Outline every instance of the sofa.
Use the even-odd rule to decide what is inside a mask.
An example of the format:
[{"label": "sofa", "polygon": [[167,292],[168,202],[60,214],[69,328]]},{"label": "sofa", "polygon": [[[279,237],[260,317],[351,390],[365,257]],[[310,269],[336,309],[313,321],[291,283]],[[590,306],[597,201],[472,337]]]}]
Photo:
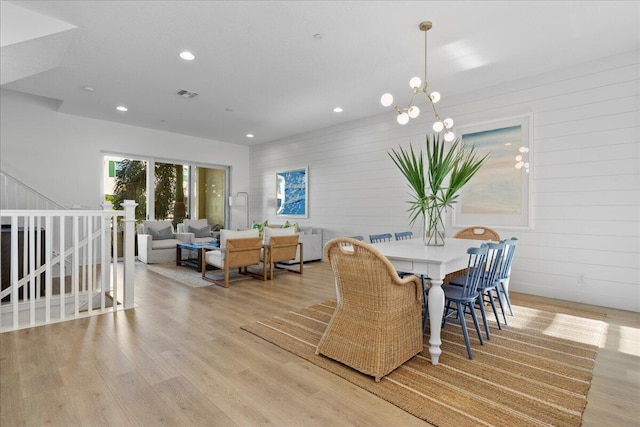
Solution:
[{"label": "sofa", "polygon": [[[303,245],[303,259],[304,263],[312,261],[322,260],[323,256],[323,229],[310,227],[299,227],[297,233],[299,236],[299,240]],[[300,262],[298,253],[295,260],[286,262],[284,263],[295,264]],[[283,228],[283,225],[274,225],[270,224],[265,228]]]},{"label": "sofa", "polygon": [[142,262],[149,264],[176,261],[176,244],[183,242],[190,242],[192,237],[192,233],[178,233],[174,232],[172,221],[145,221],[138,225],[138,259]]}]

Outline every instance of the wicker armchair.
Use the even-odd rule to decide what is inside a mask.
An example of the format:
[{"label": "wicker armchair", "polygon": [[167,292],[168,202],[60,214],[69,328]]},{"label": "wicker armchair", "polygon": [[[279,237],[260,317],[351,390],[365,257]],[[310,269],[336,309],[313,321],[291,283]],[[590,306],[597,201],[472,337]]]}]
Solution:
[{"label": "wicker armchair", "polygon": [[454,238],[467,239],[484,240],[488,240],[496,242],[500,242],[500,235],[494,230],[490,228],[482,226],[475,226],[471,227],[468,227],[458,231],[454,236]]},{"label": "wicker armchair", "polygon": [[370,244],[354,239],[342,237],[331,240],[325,246],[324,253],[334,272],[338,296],[338,304],[333,316],[316,349],[316,354],[321,354],[374,377],[376,382],[421,351],[424,347],[421,326],[422,304],[422,287],[420,278],[412,275],[400,278],[390,261]]},{"label": "wicker armchair", "polygon": [[[458,231],[454,236],[454,238],[478,240],[500,242],[500,235],[494,230],[488,227],[482,226],[471,226]],[[447,274],[444,279],[443,284],[448,284],[452,279],[464,276],[466,271],[465,269]]]}]

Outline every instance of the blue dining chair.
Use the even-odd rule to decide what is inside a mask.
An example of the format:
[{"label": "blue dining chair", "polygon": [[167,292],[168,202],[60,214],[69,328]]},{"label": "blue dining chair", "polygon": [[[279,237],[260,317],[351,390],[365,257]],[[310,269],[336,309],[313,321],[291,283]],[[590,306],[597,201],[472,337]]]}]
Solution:
[{"label": "blue dining chair", "polygon": [[413,235],[414,234],[410,231],[404,231],[406,232],[402,232],[394,233],[395,237],[395,240],[404,240],[411,239]]},{"label": "blue dining chair", "polygon": [[379,234],[369,235],[370,243],[374,243],[385,242],[391,241],[393,237],[390,233],[386,233],[384,234]]},{"label": "blue dining chair", "polygon": [[[503,254],[503,260],[498,273],[498,292],[501,303],[503,297],[504,297],[512,317],[514,315],[508,289],[508,282],[510,278],[511,266],[516,247],[518,242],[517,238],[513,237],[509,239],[506,239],[502,241],[505,245],[505,250]],[[506,318],[503,311],[504,321],[507,324]]]},{"label": "blue dining chair", "polygon": [[351,238],[361,241],[364,241],[364,237],[360,235],[355,235],[357,236],[351,236]]},{"label": "blue dining chair", "polygon": [[488,249],[486,244],[482,244],[479,248],[468,248],[469,259],[464,278],[464,286],[446,285],[442,286],[445,296],[445,309],[442,321],[442,329],[446,326],[447,320],[452,319],[457,320],[461,327],[469,359],[473,359],[468,332],[465,320],[467,313],[471,315],[481,345],[484,344],[477,317],[475,310],[475,304],[479,297],[478,287],[482,278],[486,263]]},{"label": "blue dining chair", "polygon": [[[490,303],[494,314],[498,329],[502,329],[495,303],[495,299],[497,298],[504,318],[505,314],[504,307],[500,298],[498,287],[498,274],[502,265],[505,246],[504,242],[496,243],[490,242],[486,244],[487,248],[487,254],[486,265],[482,274],[478,288],[479,297],[477,303],[481,312],[486,338],[491,339],[485,308],[485,303]],[[463,286],[465,281],[465,276],[460,276],[450,280],[448,285],[455,286]]]}]

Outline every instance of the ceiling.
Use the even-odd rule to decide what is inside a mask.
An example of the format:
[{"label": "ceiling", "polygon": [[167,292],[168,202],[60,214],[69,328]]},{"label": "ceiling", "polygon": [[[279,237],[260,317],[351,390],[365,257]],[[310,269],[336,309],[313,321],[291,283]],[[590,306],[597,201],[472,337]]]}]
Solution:
[{"label": "ceiling", "polygon": [[[410,97],[409,78],[424,73],[424,33],[417,28],[421,21],[433,21],[433,29],[428,32],[428,66],[429,88],[441,92],[445,106],[446,98],[640,48],[640,2],[590,1],[459,1],[82,1],[2,1],[2,88],[59,100],[60,112],[250,146],[386,112],[394,119],[393,112],[380,105],[380,95],[390,91],[399,103],[408,103]],[[187,63],[177,55],[185,49],[195,53],[196,59]],[[182,89],[199,93],[191,100],[175,94]],[[130,110],[124,114],[115,110],[116,105],[126,105]],[[335,105],[344,108],[342,113],[332,112]]]}]

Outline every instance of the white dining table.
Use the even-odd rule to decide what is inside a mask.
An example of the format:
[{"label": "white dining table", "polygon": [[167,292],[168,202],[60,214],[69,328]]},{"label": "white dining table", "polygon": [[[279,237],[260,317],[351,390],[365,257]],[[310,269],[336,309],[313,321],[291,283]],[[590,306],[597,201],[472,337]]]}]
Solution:
[{"label": "white dining table", "polygon": [[441,351],[441,323],[444,311],[444,293],[441,286],[444,278],[447,274],[467,267],[468,259],[467,249],[471,247],[479,247],[484,241],[466,239],[446,238],[444,246],[426,246],[421,238],[377,243],[373,244],[394,266],[399,271],[414,274],[418,276],[423,275],[429,278],[430,286],[428,296],[428,303],[430,326],[429,350],[431,357],[432,364],[437,365]]}]

